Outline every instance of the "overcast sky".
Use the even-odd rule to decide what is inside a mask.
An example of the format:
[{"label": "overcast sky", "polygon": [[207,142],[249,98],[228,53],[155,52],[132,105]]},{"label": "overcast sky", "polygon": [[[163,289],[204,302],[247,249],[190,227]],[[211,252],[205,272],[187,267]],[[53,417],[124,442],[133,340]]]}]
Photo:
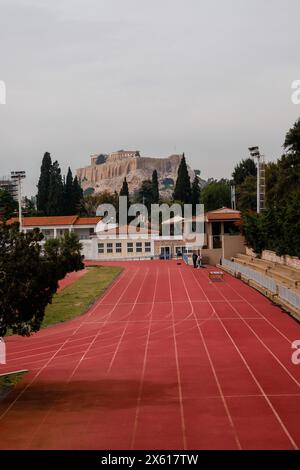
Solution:
[{"label": "overcast sky", "polygon": [[42,155],[48,150],[54,159],[58,159],[64,172],[69,164],[73,170],[89,163],[89,154],[125,149],[140,149],[142,156],[167,156],[175,152],[185,152],[191,166],[201,170],[203,177],[229,177],[236,162],[247,156],[248,145],[260,145],[269,160],[279,157],[285,133],[300,115],[300,107],[291,102],[291,83],[300,77],[300,0],[35,0],[0,0],[0,79],[5,81],[7,89],[7,105],[0,105],[0,175],[8,174],[12,170],[25,169],[28,176],[25,187],[27,194],[35,193]]}]

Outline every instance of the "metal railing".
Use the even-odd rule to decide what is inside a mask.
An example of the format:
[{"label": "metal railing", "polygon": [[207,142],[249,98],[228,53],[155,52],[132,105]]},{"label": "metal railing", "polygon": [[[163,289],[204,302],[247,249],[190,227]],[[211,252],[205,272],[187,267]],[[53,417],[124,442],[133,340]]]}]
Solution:
[{"label": "metal railing", "polygon": [[291,305],[300,310],[300,295],[294,291],[291,290],[286,287],[282,286],[279,286],[278,289],[279,297],[287,302]]},{"label": "metal railing", "polygon": [[264,287],[274,294],[277,294],[279,298],[286,302],[300,311],[300,294],[288,288],[276,283],[274,279],[264,275],[263,274],[238,263],[222,258],[222,265],[228,268],[235,273],[239,273],[249,279],[253,280],[258,284]]},{"label": "metal railing", "polygon": [[252,280],[269,290],[271,292],[275,294],[277,293],[277,286],[275,280],[243,265],[223,258],[222,260],[222,264],[230,269],[236,273],[239,273]]}]

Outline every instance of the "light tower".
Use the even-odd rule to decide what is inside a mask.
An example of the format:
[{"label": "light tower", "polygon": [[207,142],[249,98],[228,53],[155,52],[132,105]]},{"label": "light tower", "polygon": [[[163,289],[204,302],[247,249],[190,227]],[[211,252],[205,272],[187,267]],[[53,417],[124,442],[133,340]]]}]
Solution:
[{"label": "light tower", "polygon": [[265,183],[265,164],[264,155],[261,155],[258,145],[254,147],[250,147],[249,150],[250,154],[252,158],[257,159],[257,214],[261,213],[261,211],[265,209],[265,194],[266,190]]},{"label": "light tower", "polygon": [[18,187],[18,197],[19,215],[19,231],[22,232],[22,179],[26,179],[26,172],[24,171],[12,171],[11,174],[11,179],[15,182]]}]

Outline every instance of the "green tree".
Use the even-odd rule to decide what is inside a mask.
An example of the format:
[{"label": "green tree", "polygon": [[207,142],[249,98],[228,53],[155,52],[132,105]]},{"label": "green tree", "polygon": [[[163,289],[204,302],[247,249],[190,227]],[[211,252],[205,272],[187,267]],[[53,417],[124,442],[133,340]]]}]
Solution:
[{"label": "green tree", "polygon": [[159,188],[158,175],[157,170],[154,170],[152,174],[152,203],[154,204],[158,204],[159,202],[160,195],[159,194]]},{"label": "green tree", "polygon": [[285,150],[289,153],[291,153],[298,156],[299,159],[300,155],[300,118],[295,122],[294,126],[287,132],[285,140],[284,145]]},{"label": "green tree", "polygon": [[[22,335],[28,335],[39,330],[43,320],[46,306],[50,303],[58,287],[58,281],[64,277],[70,271],[82,269],[83,265],[78,240],[73,234],[67,234],[64,238],[45,243],[44,252],[40,243],[44,237],[38,229],[25,233],[19,233],[18,224],[7,225],[0,224],[0,336],[4,336],[9,328],[15,333]],[[56,245],[56,250],[53,249],[52,243]]]},{"label": "green tree", "polygon": [[236,186],[243,184],[246,179],[247,178],[253,176],[251,177],[256,177],[257,175],[257,168],[255,163],[253,159],[249,158],[243,160],[239,163],[235,167],[232,175],[233,181]]},{"label": "green tree", "polygon": [[43,157],[38,185],[37,202],[37,210],[43,215],[47,215],[47,213],[49,202],[50,182],[50,178],[52,166],[52,162],[51,157],[49,152],[46,152]]},{"label": "green tree", "polygon": [[67,215],[74,215],[75,213],[74,205],[73,186],[73,176],[71,170],[69,166],[68,170],[65,183],[64,186],[64,214]]},{"label": "green tree", "polygon": [[112,194],[105,190],[104,192],[91,195],[84,196],[80,203],[80,214],[83,216],[91,217],[95,216],[98,206],[102,204],[111,204],[115,207],[116,211],[118,207],[118,202],[119,196],[116,192]]},{"label": "green tree", "polygon": [[125,176],[122,186],[122,187],[120,191],[120,196],[127,196],[129,199],[129,191],[128,184]]},{"label": "green tree", "polygon": [[120,193],[120,196],[126,196],[127,198],[127,204],[125,208],[123,209],[127,212],[125,213],[123,213],[123,211],[118,214],[118,223],[121,223],[121,225],[125,223],[125,218],[129,223],[130,219],[128,216],[128,212],[130,204],[129,195],[129,190],[127,181],[125,176],[123,183]]},{"label": "green tree", "polygon": [[191,184],[185,157],[185,155],[183,154],[178,170],[177,178],[174,191],[173,196],[174,201],[178,201],[186,204],[191,203]]},{"label": "green tree", "polygon": [[218,209],[222,207],[230,207],[231,203],[231,193],[230,184],[228,180],[222,179],[218,181],[212,181],[205,186],[201,191],[200,202],[204,205],[205,211],[210,211]]},{"label": "green tree", "polygon": [[76,214],[79,212],[81,203],[83,196],[83,191],[79,182],[77,176],[74,177],[72,188],[72,205],[73,213]]},{"label": "green tree", "polygon": [[286,153],[276,162],[269,163],[266,167],[266,194],[267,206],[263,213],[259,215],[249,212],[243,216],[243,230],[248,244],[258,253],[265,249],[275,251],[279,256],[283,255],[300,256],[300,141],[300,119],[295,124],[288,132],[285,139],[284,146]]},{"label": "green tree", "polygon": [[8,191],[0,189],[0,220],[6,220],[12,217],[17,210],[18,209],[18,205],[17,203]]},{"label": "green tree", "polygon": [[153,191],[153,186],[152,181],[148,180],[144,180],[141,185],[141,186],[138,191],[137,195],[136,202],[143,204],[147,207],[148,212],[150,215],[151,208],[151,204],[155,203],[154,202]]},{"label": "green tree", "polygon": [[198,203],[199,205],[200,200],[201,190],[200,186],[199,177],[196,175],[193,181],[191,191],[191,202],[193,206],[194,209]]},{"label": "green tree", "polygon": [[247,210],[256,210],[257,206],[257,180],[255,176],[247,176],[241,184],[236,187],[236,191],[237,209],[243,212]]},{"label": "green tree", "polygon": [[34,197],[29,198],[26,196],[24,197],[23,206],[23,212],[24,216],[31,217],[36,216],[37,214],[35,199]]},{"label": "green tree", "polygon": [[50,173],[49,198],[47,208],[46,215],[52,216],[56,216],[63,215],[64,211],[64,191],[63,184],[60,167],[56,160],[52,165]]},{"label": "green tree", "polygon": [[258,254],[262,252],[266,247],[266,240],[265,235],[263,215],[258,214],[255,212],[249,211],[243,214],[242,223],[242,231],[245,237],[247,245],[253,249]]}]

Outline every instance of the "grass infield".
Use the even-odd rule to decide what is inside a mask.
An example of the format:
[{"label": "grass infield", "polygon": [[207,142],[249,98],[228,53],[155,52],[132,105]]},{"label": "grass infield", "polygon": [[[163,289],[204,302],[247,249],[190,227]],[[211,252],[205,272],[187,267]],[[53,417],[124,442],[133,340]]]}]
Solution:
[{"label": "grass infield", "polygon": [[2,375],[0,377],[0,400],[4,399],[12,389],[22,378],[27,371],[21,371],[19,372]]},{"label": "grass infield", "polygon": [[88,273],[72,284],[66,287],[54,296],[53,299],[52,304],[48,305],[45,312],[45,316],[42,327],[46,327],[69,320],[86,312],[89,308],[105,291],[122,271],[122,268],[113,266],[96,266],[88,268]]}]

